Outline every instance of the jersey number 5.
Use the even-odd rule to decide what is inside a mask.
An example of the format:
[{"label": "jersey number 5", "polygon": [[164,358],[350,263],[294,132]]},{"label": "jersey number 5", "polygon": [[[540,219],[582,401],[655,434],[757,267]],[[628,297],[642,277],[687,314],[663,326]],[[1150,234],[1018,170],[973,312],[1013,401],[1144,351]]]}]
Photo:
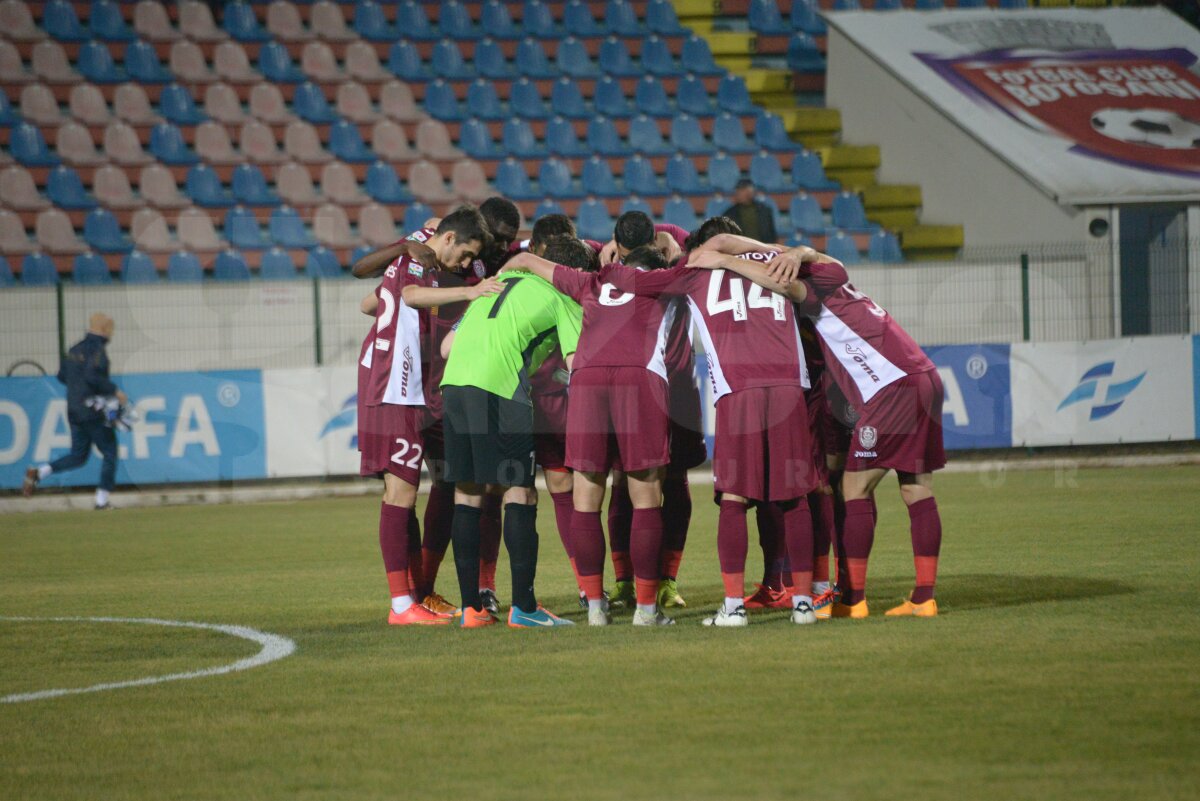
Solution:
[{"label": "jersey number 5", "polygon": [[732,312],[735,321],[745,321],[748,317],[748,309],[763,308],[771,309],[775,320],[780,321],[786,320],[786,300],[780,295],[766,290],[758,284],[752,284],[748,296],[744,287],[744,280],[739,277],[729,279],[730,297],[726,299],[720,299],[721,290],[725,274],[725,270],[714,270],[710,274],[706,303],[707,311],[711,316],[726,312]]},{"label": "jersey number 5", "polygon": [[391,456],[391,461],[400,465],[415,469],[419,469],[423,449],[421,445],[413,443],[409,443],[406,439],[398,438],[394,441],[402,448]]}]

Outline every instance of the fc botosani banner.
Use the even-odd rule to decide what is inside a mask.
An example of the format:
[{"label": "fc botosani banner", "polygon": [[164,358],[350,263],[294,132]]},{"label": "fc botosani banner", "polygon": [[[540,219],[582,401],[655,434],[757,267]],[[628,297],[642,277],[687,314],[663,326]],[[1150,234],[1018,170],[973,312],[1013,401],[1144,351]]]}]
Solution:
[{"label": "fc botosani banner", "polygon": [[1200,32],[1170,12],[1159,8],[1119,8],[1095,10],[1066,9],[951,11],[947,12],[831,13],[829,23],[889,68],[899,79],[1060,202],[1070,204],[1200,198]]}]

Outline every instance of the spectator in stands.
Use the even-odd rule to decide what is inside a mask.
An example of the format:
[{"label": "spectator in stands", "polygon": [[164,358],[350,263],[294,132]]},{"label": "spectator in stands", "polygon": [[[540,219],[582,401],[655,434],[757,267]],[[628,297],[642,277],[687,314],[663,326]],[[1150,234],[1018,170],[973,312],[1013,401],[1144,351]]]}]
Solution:
[{"label": "spectator in stands", "polygon": [[114,328],[114,319],[102,313],[94,313],[89,320],[88,334],[63,357],[57,377],[67,388],[67,413],[71,436],[71,452],[53,462],[27,468],[23,488],[25,497],[30,497],[39,482],[53,473],[72,470],[82,466],[89,460],[91,448],[94,444],[103,456],[100,480],[95,496],[95,509],[109,509],[109,496],[114,487],[118,455],[117,439],[112,423],[113,416],[106,413],[105,404],[115,410],[120,407],[109,402],[114,398],[121,407],[128,403],[128,397],[110,379],[106,345],[111,338]]},{"label": "spectator in stands", "polygon": [[727,217],[735,221],[741,228],[745,236],[763,243],[774,243],[779,242],[774,222],[774,217],[771,208],[755,199],[755,185],[750,179],[740,179],[736,185],[732,197],[734,203],[721,216]]}]

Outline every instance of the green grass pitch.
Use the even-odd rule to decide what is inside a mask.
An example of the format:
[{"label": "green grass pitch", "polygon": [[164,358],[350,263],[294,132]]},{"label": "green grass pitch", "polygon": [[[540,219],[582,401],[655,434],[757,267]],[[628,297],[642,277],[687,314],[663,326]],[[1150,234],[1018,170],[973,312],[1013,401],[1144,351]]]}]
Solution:
[{"label": "green grass pitch", "polygon": [[[695,488],[696,512],[680,585],[690,605],[672,630],[634,630],[623,615],[614,628],[541,631],[387,628],[386,590],[377,548],[375,499],[6,516],[0,520],[0,615],[151,617],[250,626],[294,638],[299,650],[283,661],[235,674],[0,706],[0,796],[6,799],[773,799],[1180,799],[1200,797],[1200,590],[1200,472],[1181,468],[939,476],[937,485],[945,532],[937,620],[885,620],[881,613],[907,591],[912,571],[906,519],[891,478],[884,484],[869,591],[874,617],[793,628],[782,611],[754,617],[748,630],[705,630],[698,622],[721,595],[715,548],[715,511],[705,486]],[[252,655],[258,646],[214,633],[122,625],[0,622],[0,695],[202,669]],[[580,620],[548,503],[543,505],[540,589],[543,602]],[[453,567],[445,564],[439,587],[454,598]],[[752,532],[750,574],[759,568]],[[509,595],[501,557],[501,599]]]}]

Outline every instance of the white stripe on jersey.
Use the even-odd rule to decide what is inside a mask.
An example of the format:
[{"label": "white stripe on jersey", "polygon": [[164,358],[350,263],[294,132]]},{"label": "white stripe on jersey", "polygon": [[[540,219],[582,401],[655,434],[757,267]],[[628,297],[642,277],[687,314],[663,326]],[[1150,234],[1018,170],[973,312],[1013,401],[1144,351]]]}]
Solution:
[{"label": "white stripe on jersey", "polygon": [[701,338],[708,361],[709,371],[713,389],[713,399],[714,405],[721,397],[733,391],[725,377],[710,333],[704,321],[704,317],[695,301],[688,295],[688,302],[691,314]]},{"label": "white stripe on jersey", "polygon": [[860,336],[822,303],[820,314],[814,323],[831,352],[856,384],[864,402],[869,402],[878,391],[903,377],[907,374],[874,349]]},{"label": "white stripe on jersey", "polygon": [[383,397],[383,403],[412,406],[425,406],[420,344],[420,318],[417,310],[407,306],[401,297],[396,297],[397,317],[395,329],[395,340],[391,345],[392,349],[390,371]]},{"label": "white stripe on jersey", "polygon": [[665,353],[668,337],[674,323],[679,307],[678,301],[672,300],[667,303],[664,314],[657,331],[656,341],[650,362],[646,365],[646,369],[667,380],[667,371],[665,361]]}]

